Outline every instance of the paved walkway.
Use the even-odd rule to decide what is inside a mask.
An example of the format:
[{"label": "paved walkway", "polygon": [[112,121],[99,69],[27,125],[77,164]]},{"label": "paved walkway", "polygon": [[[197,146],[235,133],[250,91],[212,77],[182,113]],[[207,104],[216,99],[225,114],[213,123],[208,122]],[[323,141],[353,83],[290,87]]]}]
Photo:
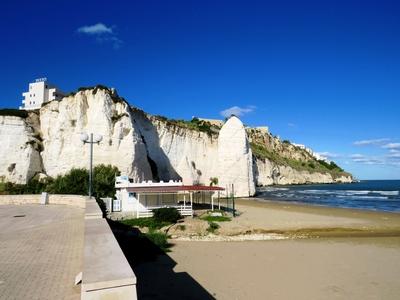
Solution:
[{"label": "paved walkway", "polygon": [[82,269],[84,214],[83,209],[60,205],[50,205],[46,206],[34,205],[23,205],[19,206],[7,205],[0,205],[0,299],[80,299],[80,286],[74,286],[74,278]]}]

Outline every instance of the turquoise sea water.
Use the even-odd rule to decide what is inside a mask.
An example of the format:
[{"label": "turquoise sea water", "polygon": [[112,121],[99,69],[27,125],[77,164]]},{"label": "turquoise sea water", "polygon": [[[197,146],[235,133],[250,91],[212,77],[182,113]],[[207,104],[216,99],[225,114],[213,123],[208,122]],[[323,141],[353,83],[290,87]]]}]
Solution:
[{"label": "turquoise sea water", "polygon": [[396,212],[400,212],[400,180],[366,180],[357,183],[347,184],[331,184],[309,185],[274,186],[259,188],[257,197],[274,200],[303,203],[316,205],[373,210]]}]

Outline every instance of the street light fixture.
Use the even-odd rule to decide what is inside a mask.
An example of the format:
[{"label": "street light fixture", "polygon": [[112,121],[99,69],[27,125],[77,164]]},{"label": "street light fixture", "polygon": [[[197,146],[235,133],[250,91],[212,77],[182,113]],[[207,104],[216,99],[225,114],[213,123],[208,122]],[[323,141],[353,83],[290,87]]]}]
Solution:
[{"label": "street light fixture", "polygon": [[81,141],[85,144],[87,143],[90,144],[90,161],[89,180],[89,198],[93,197],[92,196],[92,189],[93,171],[93,144],[97,143],[98,144],[101,142],[103,137],[100,135],[95,135],[92,133],[91,132],[89,136],[87,133],[81,133],[80,137]]}]

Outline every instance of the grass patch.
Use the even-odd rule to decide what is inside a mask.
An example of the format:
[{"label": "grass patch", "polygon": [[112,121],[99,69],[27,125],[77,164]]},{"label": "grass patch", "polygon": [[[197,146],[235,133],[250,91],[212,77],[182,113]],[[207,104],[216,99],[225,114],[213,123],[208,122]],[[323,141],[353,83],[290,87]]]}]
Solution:
[{"label": "grass patch", "polygon": [[220,222],[231,221],[231,218],[226,216],[214,216],[208,215],[200,218],[202,219],[209,222]]},{"label": "grass patch", "polygon": [[128,219],[117,221],[125,225],[130,226],[135,226],[141,228],[147,227],[150,230],[159,229],[161,228],[172,224],[171,222],[159,221],[158,221],[152,217],[147,217],[149,218],[144,218]]},{"label": "grass patch", "polygon": [[168,243],[168,236],[167,234],[162,232],[152,230],[145,234],[145,235],[151,242],[164,252],[169,252],[170,250],[168,249],[172,246]]}]

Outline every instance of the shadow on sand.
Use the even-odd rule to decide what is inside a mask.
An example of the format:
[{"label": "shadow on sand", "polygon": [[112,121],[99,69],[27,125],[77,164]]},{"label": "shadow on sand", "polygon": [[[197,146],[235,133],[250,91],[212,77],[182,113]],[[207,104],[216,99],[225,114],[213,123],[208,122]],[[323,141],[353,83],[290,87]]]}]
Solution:
[{"label": "shadow on sand", "polygon": [[175,273],[173,269],[177,263],[149,240],[145,236],[141,235],[139,230],[124,225],[120,223],[108,220],[110,226],[121,248],[137,278],[137,291],[138,299],[216,299],[211,295],[194,279],[186,272]]}]

